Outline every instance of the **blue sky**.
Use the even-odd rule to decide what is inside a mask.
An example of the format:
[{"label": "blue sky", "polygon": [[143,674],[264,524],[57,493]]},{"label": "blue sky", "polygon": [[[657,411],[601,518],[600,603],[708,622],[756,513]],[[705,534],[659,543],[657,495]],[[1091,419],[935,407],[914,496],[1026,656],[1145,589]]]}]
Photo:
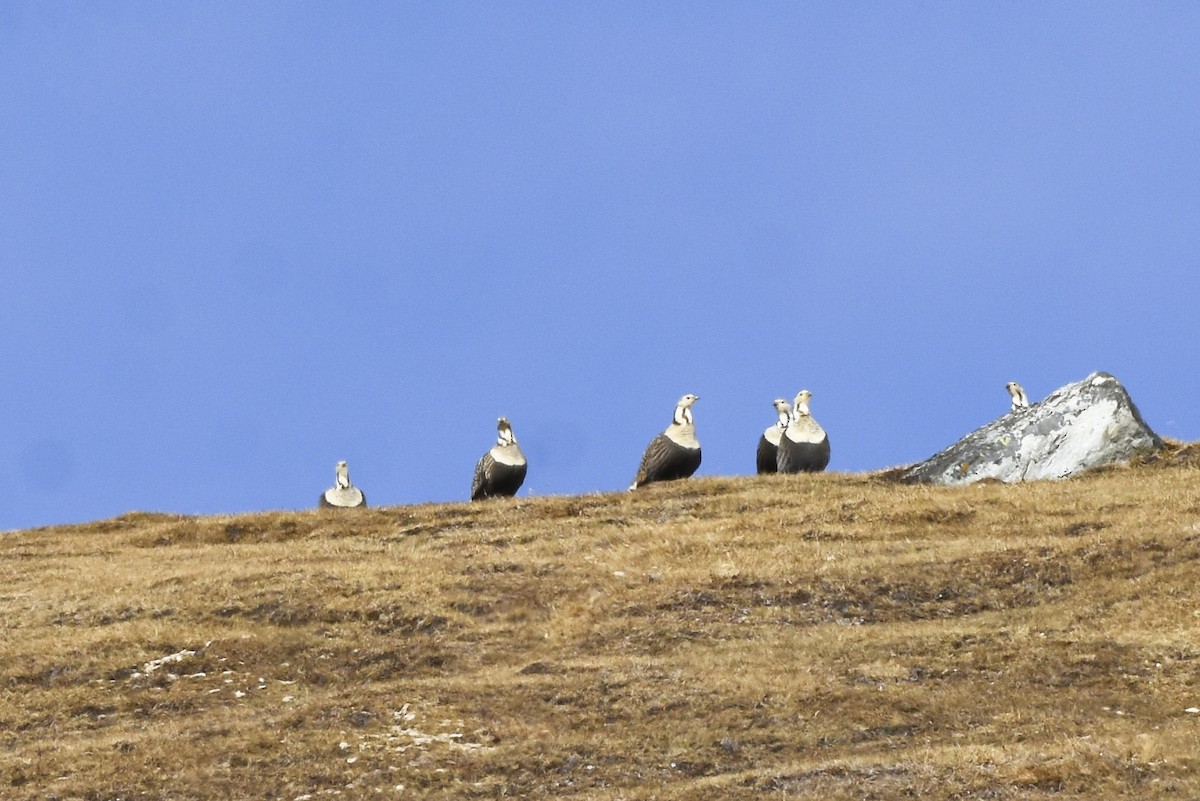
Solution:
[{"label": "blue sky", "polygon": [[1021,380],[1034,401],[1096,369],[1114,372],[1161,436],[1200,439],[1195,311],[1200,287],[1200,5],[1188,3],[203,3],[8,3],[0,4],[0,312],[5,335],[0,417],[0,530],[95,519],[135,510],[208,513],[312,507],[342,458],[373,505],[462,500],[501,413],[509,417],[531,463],[523,496],[605,491],[627,487],[646,442],[669,423],[675,399],[692,391],[705,475],[751,474],[757,437],[774,418],[771,399],[811,388],[813,413],[831,435],[833,471],[863,471],[920,460],[1008,409],[1005,381]]}]

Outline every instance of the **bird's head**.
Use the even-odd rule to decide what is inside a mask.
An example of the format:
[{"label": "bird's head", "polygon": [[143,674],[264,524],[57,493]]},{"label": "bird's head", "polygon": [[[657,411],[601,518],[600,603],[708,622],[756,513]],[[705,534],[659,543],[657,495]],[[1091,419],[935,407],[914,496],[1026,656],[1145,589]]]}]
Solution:
[{"label": "bird's head", "polygon": [[794,410],[797,415],[805,414],[810,414],[809,404],[812,394],[808,389],[803,389],[795,396],[794,403]]}]

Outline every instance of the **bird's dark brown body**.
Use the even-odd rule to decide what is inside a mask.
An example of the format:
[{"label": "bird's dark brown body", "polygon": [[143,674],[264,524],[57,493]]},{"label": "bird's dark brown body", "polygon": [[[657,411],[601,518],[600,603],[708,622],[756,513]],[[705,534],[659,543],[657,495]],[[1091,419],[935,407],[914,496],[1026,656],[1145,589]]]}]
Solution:
[{"label": "bird's dark brown body", "polygon": [[689,448],[678,444],[665,434],[659,434],[651,441],[645,452],[634,482],[635,487],[655,482],[676,480],[691,477],[699,467],[702,459],[700,447]]},{"label": "bird's dark brown body", "polygon": [[777,472],[782,473],[817,472],[824,470],[830,461],[831,450],[827,435],[818,442],[797,442],[789,439],[786,433],[781,439],[777,452]]},{"label": "bird's dark brown body", "polygon": [[778,415],[777,422],[765,430],[760,438],[756,455],[756,468],[758,475],[777,473],[777,458],[778,446],[783,433],[790,420],[791,408],[786,399],[778,398],[773,401],[773,405]]},{"label": "bird's dark brown body", "polygon": [[[760,438],[758,445],[756,456],[756,470],[759,475],[777,473],[777,462],[778,440],[773,444],[765,433]],[[782,434],[782,430],[778,433]]]},{"label": "bird's dark brown body", "polygon": [[632,490],[650,483],[688,478],[697,470],[701,463],[700,442],[696,439],[691,407],[699,397],[688,393],[678,401],[671,425],[662,433],[653,438],[645,450],[634,480],[629,489]]},{"label": "bird's dark brown body", "polygon": [[471,500],[478,500],[496,496],[510,497],[515,495],[522,485],[527,473],[527,464],[511,465],[501,463],[495,460],[490,452],[482,457],[477,464],[472,485]]},{"label": "bird's dark brown body", "polygon": [[527,462],[512,432],[511,426],[506,418],[500,417],[497,424],[498,435],[497,444],[481,457],[476,465],[473,477],[470,497],[472,501],[495,497],[512,497],[523,484],[527,471]]}]

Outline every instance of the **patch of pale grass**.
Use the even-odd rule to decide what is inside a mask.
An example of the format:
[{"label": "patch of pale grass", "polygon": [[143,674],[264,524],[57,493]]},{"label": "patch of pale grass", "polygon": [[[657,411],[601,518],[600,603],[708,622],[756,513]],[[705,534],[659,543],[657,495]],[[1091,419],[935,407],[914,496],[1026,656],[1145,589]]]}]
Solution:
[{"label": "patch of pale grass", "polygon": [[675,799],[794,798],[1135,798],[1196,795],[1199,647],[1191,636],[1200,617],[1200,485],[1190,446],[1180,445],[1156,462],[1069,481],[947,489],[898,485],[873,476],[824,475],[690,480],[627,493],[343,511],[278,512],[201,518],[136,513],[97,523],[8,534],[0,540],[0,606],[8,636],[0,642],[0,797],[16,799],[154,797],[179,799],[341,797]]}]

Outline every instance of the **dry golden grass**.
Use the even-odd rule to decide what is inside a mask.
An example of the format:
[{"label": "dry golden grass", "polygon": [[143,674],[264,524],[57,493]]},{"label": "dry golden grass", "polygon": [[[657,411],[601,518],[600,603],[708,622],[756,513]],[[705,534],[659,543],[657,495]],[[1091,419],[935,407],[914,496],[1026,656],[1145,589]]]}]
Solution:
[{"label": "dry golden grass", "polygon": [[694,480],[618,494],[348,511],[335,510],[200,518],[134,513],[107,522],[4,534],[0,596],[7,635],[0,646],[0,797],[8,799],[586,798],[591,799],[983,799],[1200,797],[1200,714],[1185,711],[1200,707],[1200,476],[1193,447],[1177,443],[1155,462],[1055,483],[938,488],[892,484],[878,476],[828,475]]}]

